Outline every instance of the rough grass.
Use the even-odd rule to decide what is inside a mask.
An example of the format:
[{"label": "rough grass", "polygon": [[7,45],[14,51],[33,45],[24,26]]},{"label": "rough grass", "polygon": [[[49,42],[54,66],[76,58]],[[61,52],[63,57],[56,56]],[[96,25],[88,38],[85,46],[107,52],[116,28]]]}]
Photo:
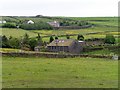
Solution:
[{"label": "rough grass", "polygon": [[3,88],[117,88],[118,86],[118,61],[114,61],[109,59],[104,60],[106,59],[80,58],[67,58],[63,59],[55,58],[57,59],[49,58],[34,58],[36,57],[31,58],[13,57],[3,57],[3,67],[2,72],[3,70]]}]

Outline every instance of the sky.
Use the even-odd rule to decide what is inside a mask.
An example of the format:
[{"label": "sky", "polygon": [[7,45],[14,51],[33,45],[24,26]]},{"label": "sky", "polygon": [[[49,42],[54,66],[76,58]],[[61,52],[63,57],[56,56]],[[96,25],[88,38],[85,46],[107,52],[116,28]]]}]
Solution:
[{"label": "sky", "polygon": [[118,16],[118,4],[119,0],[1,0],[0,3],[0,16],[34,16],[38,15],[51,16],[61,16],[78,17],[90,17],[113,16]]}]

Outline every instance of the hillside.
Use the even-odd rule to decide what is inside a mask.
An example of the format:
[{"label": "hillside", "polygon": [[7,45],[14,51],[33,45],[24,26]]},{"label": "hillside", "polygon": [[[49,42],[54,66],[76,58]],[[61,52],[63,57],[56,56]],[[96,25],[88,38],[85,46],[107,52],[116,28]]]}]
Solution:
[{"label": "hillside", "polygon": [[32,20],[36,22],[39,22],[44,21],[42,22],[54,21],[54,20],[58,21],[62,20],[75,21],[79,20],[80,21],[85,21],[89,22],[94,25],[93,26],[89,28],[81,29],[67,29],[63,30],[65,29],[57,30],[29,30],[31,31],[21,29],[11,28],[12,29],[8,28],[4,28],[1,30],[0,30],[2,33],[2,35],[6,35],[7,37],[11,36],[20,38],[22,36],[26,33],[29,34],[30,37],[35,37],[37,36],[37,32],[38,34],[39,32],[42,37],[44,41],[49,41],[49,37],[52,35],[56,35],[60,37],[58,38],[64,39],[62,38],[66,38],[66,34],[68,34],[72,37],[70,38],[76,39],[78,34],[80,34],[84,35],[85,39],[94,38],[105,38],[106,33],[107,34],[111,34],[115,36],[117,40],[118,35],[119,37],[118,28],[118,18],[116,17],[16,17],[18,16],[14,17],[10,17],[9,15],[9,17],[5,16],[7,17],[2,17],[3,20],[7,20],[13,22],[19,22],[21,20]]},{"label": "hillside", "polygon": [[[45,41],[49,39],[48,37],[52,35],[57,35],[61,37],[59,38],[63,38],[65,37],[61,35],[65,35],[67,34],[71,35],[71,38],[75,38],[76,40],[76,35],[79,34],[83,34],[87,40],[87,38],[104,38],[106,34],[111,33],[109,34],[113,34],[117,39],[118,35],[118,27],[117,29],[118,23],[118,18],[116,17],[2,17],[3,20],[9,20],[13,22],[19,22],[19,20],[34,20],[36,22],[44,21],[43,22],[58,20],[59,21],[64,19],[69,20],[78,20],[87,21],[93,24],[94,24],[94,26],[90,28],[83,29],[79,29],[69,30],[71,29],[66,30],[62,29],[63,30],[34,30],[28,31],[20,29],[19,30],[17,29],[3,28],[2,31],[2,35],[5,35],[9,37],[10,36],[16,37],[20,37],[26,33],[30,34],[30,37],[34,37],[38,34],[36,33],[40,33],[43,38]],[[15,34],[18,33],[20,34]]]}]

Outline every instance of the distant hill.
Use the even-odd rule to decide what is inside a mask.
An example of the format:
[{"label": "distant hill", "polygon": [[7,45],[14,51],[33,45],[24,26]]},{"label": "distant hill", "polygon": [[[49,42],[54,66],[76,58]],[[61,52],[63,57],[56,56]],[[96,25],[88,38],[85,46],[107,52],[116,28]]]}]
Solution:
[{"label": "distant hill", "polygon": [[[87,21],[78,19],[79,20],[69,17],[54,17],[46,16],[38,15],[36,16],[4,16],[3,15],[2,20],[4,20],[8,23],[15,23],[16,25],[17,27],[17,25],[21,26],[21,25],[23,26],[19,28],[26,29],[25,26],[30,28],[30,30],[33,29],[32,30],[36,29],[34,30],[39,29],[51,29],[53,28],[49,27],[47,22],[52,22],[56,21],[60,23],[60,25],[62,28],[63,29],[67,26],[68,27],[69,25],[69,28],[74,29],[72,28],[79,29],[78,26],[80,26],[80,28],[87,25],[93,25]],[[31,26],[30,25],[26,26],[28,25],[22,25],[25,24],[26,21],[28,21],[31,20],[35,22],[35,24]],[[41,26],[42,27],[43,25],[43,28],[38,28],[38,26]],[[32,28],[33,26],[35,28]],[[42,25],[41,24],[42,22]]]}]

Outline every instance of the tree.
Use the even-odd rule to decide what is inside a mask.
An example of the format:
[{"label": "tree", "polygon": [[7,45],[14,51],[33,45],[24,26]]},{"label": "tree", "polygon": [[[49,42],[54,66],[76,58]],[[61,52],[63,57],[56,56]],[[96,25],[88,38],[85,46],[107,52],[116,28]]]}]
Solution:
[{"label": "tree", "polygon": [[20,48],[20,42],[17,38],[13,38],[13,36],[11,39],[11,36],[9,40],[8,43],[9,41],[9,46],[12,48]]},{"label": "tree", "polygon": [[43,42],[42,39],[42,38],[38,32],[37,40],[38,42],[39,47],[40,46],[41,46]]},{"label": "tree", "polygon": [[2,48],[2,36],[0,36],[0,48]]},{"label": "tree", "polygon": [[78,33],[77,40],[84,40],[84,36],[79,34]]},{"label": "tree", "polygon": [[26,32],[25,34],[22,41],[23,44],[28,44],[29,42],[29,36]]},{"label": "tree", "polygon": [[8,39],[4,34],[2,37],[2,42],[7,42],[8,40]]},{"label": "tree", "polygon": [[41,22],[37,22],[33,24],[30,24],[24,23],[20,25],[20,28],[28,30],[40,30],[45,29],[50,30],[54,28],[48,24],[48,23],[40,21]]},{"label": "tree", "polygon": [[58,39],[58,36],[55,36],[55,39]]},{"label": "tree", "polygon": [[29,41],[30,49],[33,50],[34,50],[35,46],[37,46],[37,42],[38,43],[36,39],[35,38],[31,38]]},{"label": "tree", "polygon": [[24,49],[26,49],[30,48],[29,43],[29,36],[26,32],[25,34],[21,40],[20,43],[22,49],[26,48]]},{"label": "tree", "polygon": [[9,38],[9,40],[13,38],[11,35]]},{"label": "tree", "polygon": [[16,23],[6,23],[2,25],[2,27],[7,28],[16,28]]},{"label": "tree", "polygon": [[105,43],[111,44],[115,44],[115,37],[113,35],[107,34],[105,39]]},{"label": "tree", "polygon": [[66,38],[69,39],[70,39],[70,37],[67,33]]},{"label": "tree", "polygon": [[2,37],[2,47],[5,48],[9,48],[8,39],[4,34]]},{"label": "tree", "polygon": [[53,36],[50,36],[50,41],[49,39],[50,44],[54,39]]}]

